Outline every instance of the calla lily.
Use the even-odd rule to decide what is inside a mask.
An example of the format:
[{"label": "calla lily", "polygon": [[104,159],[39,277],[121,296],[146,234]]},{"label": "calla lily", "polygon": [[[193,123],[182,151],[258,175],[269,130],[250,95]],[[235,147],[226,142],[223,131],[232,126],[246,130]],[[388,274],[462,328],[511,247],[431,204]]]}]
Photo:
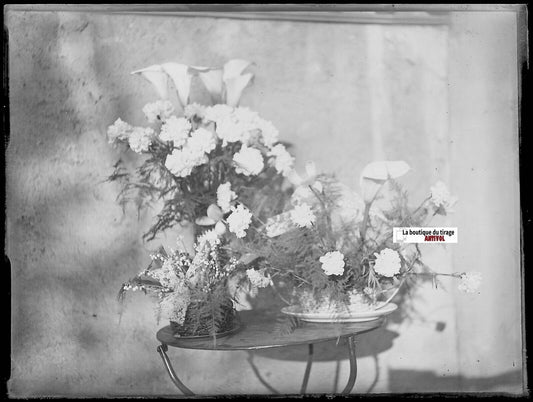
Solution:
[{"label": "calla lily", "polygon": [[386,180],[399,177],[405,174],[410,170],[410,166],[406,162],[402,161],[376,161],[370,163],[366,165],[361,174],[362,177],[374,180]]},{"label": "calla lily", "polygon": [[225,101],[229,106],[236,107],[240,100],[243,91],[251,81],[253,77],[252,73],[242,74],[246,68],[253,64],[247,60],[239,59],[233,59],[224,64],[222,71],[222,80],[224,84],[225,94]]},{"label": "calla lily", "polygon": [[149,81],[154,87],[157,92],[160,99],[168,99],[168,77],[161,65],[153,65],[146,68],[134,71],[130,74],[139,74]]},{"label": "calla lily", "polygon": [[239,101],[243,91],[248,85],[252,81],[253,74],[249,73],[244,75],[229,79],[225,81],[225,86],[226,94],[225,92],[226,103],[230,106],[234,107],[238,106]]},{"label": "calla lily", "polygon": [[237,106],[243,91],[249,85],[254,75],[250,73],[242,74],[245,69],[254,63],[240,59],[234,59],[229,61],[221,68],[216,68],[200,66],[191,66],[174,62],[169,62],[158,65],[153,65],[149,67],[132,72],[132,74],[140,74],[153,84],[160,98],[163,99],[168,99],[168,76],[172,80],[176,89],[178,98],[183,107],[189,103],[189,99],[192,79],[193,76],[198,76],[215,101],[221,98],[227,104],[233,107]]},{"label": "calla lily", "polygon": [[317,171],[315,163],[310,161],[305,164],[305,168],[306,174],[305,178],[301,176],[294,169],[288,174],[287,179],[296,187],[312,185],[314,187],[319,191],[322,191],[322,184],[316,180],[317,175]]},{"label": "calla lily", "polygon": [[367,164],[360,175],[360,185],[365,203],[369,203],[373,201],[377,193],[383,184],[388,180],[402,176],[410,170],[410,166],[404,161],[377,161]]},{"label": "calla lily", "polygon": [[222,76],[223,78],[223,73],[222,69],[213,69],[203,72],[199,72],[198,76],[214,100],[221,99],[222,95],[223,87],[223,83]]},{"label": "calla lily", "polygon": [[304,201],[310,198],[313,199],[315,198],[312,192],[309,188],[310,185],[314,189],[320,193],[324,190],[321,181],[316,180],[317,174],[316,166],[314,162],[310,161],[306,163],[305,168],[306,173],[305,177],[300,176],[294,169],[288,174],[287,178],[291,184],[296,188],[293,194],[293,201],[299,200]]},{"label": "calla lily", "polygon": [[208,71],[199,72],[198,75],[204,84],[209,93],[216,99],[223,98],[226,104],[233,107],[237,106],[240,100],[243,91],[251,81],[253,77],[252,73],[242,74],[245,69],[254,63],[240,59],[234,59],[229,61],[221,68],[213,68]]},{"label": "calla lily", "polygon": [[223,221],[223,211],[215,204],[211,204],[207,209],[206,216],[199,217],[195,221],[196,224],[202,226],[210,226],[215,225],[215,230],[218,235],[223,235],[226,231],[226,227]]},{"label": "calla lily", "polygon": [[169,63],[165,63],[161,65],[163,71],[167,73],[172,80],[176,88],[178,97],[183,107],[188,104],[190,92],[191,83],[192,79],[192,73],[187,65],[171,62]]},{"label": "calla lily", "polygon": [[226,82],[239,76],[240,76],[245,69],[253,63],[246,60],[240,59],[232,59],[227,62],[223,67],[223,74],[222,78],[224,82]]}]

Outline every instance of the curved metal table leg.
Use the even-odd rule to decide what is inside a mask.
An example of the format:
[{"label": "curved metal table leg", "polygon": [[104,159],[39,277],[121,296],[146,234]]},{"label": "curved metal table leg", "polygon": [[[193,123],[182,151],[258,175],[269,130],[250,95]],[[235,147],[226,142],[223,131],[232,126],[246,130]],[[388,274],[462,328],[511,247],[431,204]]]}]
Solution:
[{"label": "curved metal table leg", "polygon": [[349,377],[348,382],[345,388],[342,392],[342,394],[349,394],[353,388],[356,380],[357,374],[356,348],[355,341],[355,336],[351,336],[347,338],[349,350],[350,369],[350,373]]},{"label": "curved metal table leg", "polygon": [[302,385],[300,394],[305,394],[307,386],[311,368],[312,363],[313,359],[313,344],[309,344],[308,347],[309,347],[308,352],[308,358],[306,368]]},{"label": "curved metal table leg", "polygon": [[166,369],[170,377],[173,382],[180,390],[183,394],[191,396],[195,394],[182,383],[176,375],[169,359],[166,353],[167,349],[168,351],[168,347],[166,344],[162,344],[156,348],[162,359]]}]

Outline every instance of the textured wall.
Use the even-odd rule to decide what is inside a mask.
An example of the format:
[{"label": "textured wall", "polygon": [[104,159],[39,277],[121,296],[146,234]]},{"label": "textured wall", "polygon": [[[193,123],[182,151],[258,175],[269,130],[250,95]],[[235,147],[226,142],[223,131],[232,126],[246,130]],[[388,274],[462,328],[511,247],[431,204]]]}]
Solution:
[{"label": "textured wall", "polygon": [[[518,308],[525,291],[520,282],[520,194],[518,168],[517,66],[516,17],[514,13],[480,13],[474,18],[458,13],[453,16],[456,26],[469,26],[468,30],[454,29],[450,46],[450,54],[455,54],[460,63],[451,61],[450,80],[451,88],[458,88],[468,81],[468,90],[451,91],[450,102],[451,123],[450,128],[451,160],[453,184],[459,193],[468,194],[467,202],[462,203],[456,214],[457,221],[462,222],[461,245],[455,252],[454,265],[458,267],[475,267],[485,275],[484,292],[476,299],[457,298],[457,319],[461,324],[459,328],[459,347],[460,363],[464,377],[483,378],[494,376],[494,380],[514,372],[516,382],[521,374],[515,370],[522,366],[521,351],[521,323],[524,311]],[[468,389],[475,386],[475,382],[463,385]]]},{"label": "textured wall", "polygon": [[[375,158],[405,159],[414,169],[404,182],[418,200],[436,179],[452,180],[452,188],[467,205],[472,199],[469,189],[476,177],[468,176],[468,164],[449,164],[473,151],[480,154],[478,164],[489,173],[494,171],[490,152],[501,149],[516,157],[513,124],[505,126],[505,136],[497,135],[486,122],[488,148],[474,148],[458,133],[469,117],[456,108],[466,83],[457,72],[452,107],[448,107],[449,70],[461,62],[448,60],[449,32],[445,26],[387,26],[114,15],[67,12],[8,12],[11,135],[7,156],[7,219],[6,250],[12,264],[12,362],[11,393],[16,396],[71,395],[159,395],[176,393],[155,351],[157,324],[150,301],[139,295],[131,296],[120,323],[115,296],[120,284],[149,263],[148,252],[159,245],[139,240],[151,219],[147,214],[137,220],[133,208],[124,216],[114,200],[119,187],[103,182],[120,154],[106,143],[105,128],[119,116],[133,124],[144,124],[141,107],[156,97],[148,83],[128,72],[156,63],[175,61],[196,65],[220,65],[234,57],[255,61],[255,84],[245,92],[241,104],[253,108],[279,128],[283,139],[293,143],[300,169],[310,159],[323,171],[334,172],[346,183],[356,188],[360,169]],[[520,376],[504,374],[520,367],[519,284],[517,222],[502,219],[512,236],[504,242],[507,252],[500,257],[513,258],[503,291],[512,293],[500,315],[506,334],[499,332],[492,346],[510,336],[512,345],[493,357],[486,371],[471,363],[487,351],[477,345],[478,332],[463,311],[480,316],[486,305],[449,292],[424,289],[418,306],[424,318],[392,325],[360,339],[359,375],[355,392],[382,392],[520,390]],[[203,394],[266,393],[270,391],[254,375],[245,352],[170,351],[185,384]],[[282,393],[298,392],[305,364],[301,348],[286,352],[257,353],[253,360],[264,378]],[[327,344],[319,346],[308,389],[312,392],[331,392],[343,388],[349,368],[341,345]],[[496,96],[493,119],[504,124],[513,120],[513,103],[505,116],[497,116],[501,103],[513,98],[513,73],[507,70],[502,80],[486,77],[495,87],[476,86]],[[466,230],[472,220],[486,223],[488,210],[471,208],[445,222]],[[450,255],[434,248],[428,257],[438,271],[452,271]],[[460,43],[472,21],[466,17],[451,38],[458,51],[468,52]],[[505,206],[514,214],[517,200],[504,204],[504,197],[496,195],[488,200],[491,210]],[[476,56],[499,66],[513,58],[497,60],[489,45]],[[503,381],[468,382],[462,373],[467,366],[467,376],[486,378],[504,373]],[[483,301],[494,308],[493,288],[496,283],[493,279]],[[486,178],[489,183],[502,185],[508,181],[503,173]],[[511,175],[516,159],[499,160]],[[470,246],[461,248],[460,255],[471,263]],[[485,277],[498,267],[485,260]],[[445,331],[435,331],[436,320],[446,322]],[[458,113],[457,121],[448,118],[449,109]],[[507,191],[517,191],[517,184],[509,181]],[[475,26],[484,35],[487,25]],[[508,29],[504,40],[512,42]]]}]

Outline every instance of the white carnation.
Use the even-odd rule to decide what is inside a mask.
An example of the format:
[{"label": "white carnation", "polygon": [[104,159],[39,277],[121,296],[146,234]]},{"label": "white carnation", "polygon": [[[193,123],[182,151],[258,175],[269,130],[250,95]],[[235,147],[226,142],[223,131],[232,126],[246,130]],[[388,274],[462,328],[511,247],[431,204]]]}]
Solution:
[{"label": "white carnation", "polygon": [[193,168],[208,162],[208,157],[204,152],[200,152],[187,146],[182,149],[176,149],[166,158],[165,165],[174,175],[181,177],[186,177],[191,174]]},{"label": "white carnation", "polygon": [[107,134],[109,143],[113,143],[117,140],[126,140],[130,132],[133,128],[131,125],[125,122],[118,118],[112,125],[108,127]]},{"label": "white carnation", "polygon": [[302,203],[303,204],[298,204],[290,211],[290,215],[291,221],[300,227],[310,227],[316,221],[316,217],[313,212],[311,208],[308,204]]},{"label": "white carnation", "polygon": [[259,288],[264,288],[270,285],[271,281],[271,279],[263,274],[263,273],[254,269],[246,269],[246,274],[252,286]]},{"label": "white carnation", "polygon": [[161,127],[160,138],[163,141],[173,141],[175,147],[179,147],[183,145],[186,141],[189,135],[191,128],[191,124],[187,119],[183,118],[177,118],[176,116],[172,116],[166,120]]},{"label": "white carnation", "polygon": [[236,166],[235,170],[237,173],[241,173],[248,176],[252,175],[256,175],[260,173],[263,169],[264,165],[263,158],[260,151],[258,149],[244,145],[243,145],[238,153],[234,155],[233,159],[237,166]]},{"label": "white carnation", "polygon": [[199,246],[201,246],[207,242],[210,243],[210,246],[213,247],[219,244],[220,240],[217,233],[215,229],[213,229],[203,233],[203,234],[198,237],[197,242]]},{"label": "white carnation", "polygon": [[441,207],[446,209],[454,205],[458,198],[452,196],[449,192],[447,187],[442,181],[438,181],[434,186],[430,187],[431,195],[431,201],[437,209]]},{"label": "white carnation", "polygon": [[148,151],[150,144],[151,146],[152,139],[154,135],[154,131],[150,128],[134,127],[128,138],[128,142],[131,149],[136,153],[140,153]]},{"label": "white carnation", "polygon": [[212,132],[203,128],[199,128],[192,133],[185,144],[182,149],[175,149],[167,158],[164,165],[175,175],[181,177],[186,177],[191,174],[193,168],[199,166],[208,162],[208,158],[207,154],[213,150],[216,146],[216,139]]},{"label": "white carnation", "polygon": [[205,115],[206,110],[205,106],[201,105],[197,103],[193,103],[185,106],[184,110],[184,114],[185,118],[190,119],[196,118],[201,119],[203,119]]},{"label": "white carnation", "polygon": [[204,115],[204,120],[211,121],[217,123],[222,119],[223,119],[230,115],[233,111],[233,107],[223,104],[218,104],[205,108]]},{"label": "white carnation", "polygon": [[387,248],[378,253],[373,253],[376,257],[375,264],[373,268],[376,273],[383,276],[388,277],[392,277],[400,272],[401,265],[401,261],[398,253],[391,249]]},{"label": "white carnation", "polygon": [[327,275],[342,275],[344,272],[344,268],[345,264],[344,260],[344,256],[341,252],[337,251],[328,252],[318,260],[322,263],[322,268]]},{"label": "white carnation", "polygon": [[212,132],[204,128],[199,128],[193,132],[187,143],[187,147],[194,153],[203,153],[207,154],[216,148],[217,142],[216,138]]},{"label": "white carnation", "polygon": [[231,190],[231,182],[225,182],[227,183],[220,184],[217,189],[217,203],[224,213],[229,212],[231,207],[231,202],[236,199],[237,196],[236,193]]},{"label": "white carnation", "polygon": [[240,141],[247,144],[250,134],[247,127],[238,121],[234,115],[229,115],[225,117],[218,120],[216,126],[216,131],[217,135],[222,141],[222,145],[225,146],[229,143],[232,143]]},{"label": "white carnation", "polygon": [[158,101],[151,103],[146,104],[142,109],[149,123],[153,123],[159,120],[163,121],[167,119],[171,116],[174,111],[174,107],[170,101],[166,100],[158,100]]},{"label": "white carnation", "polygon": [[238,107],[234,109],[233,114],[237,121],[244,127],[248,130],[258,129],[258,125],[260,118],[258,114],[250,109],[246,107]]},{"label": "white carnation", "polygon": [[266,120],[260,119],[258,123],[258,128],[260,129],[261,133],[262,140],[264,145],[270,148],[279,140],[279,132],[275,126],[271,122]]},{"label": "white carnation", "polygon": [[458,288],[461,291],[467,293],[475,293],[481,285],[482,279],[482,274],[479,272],[466,272],[461,274],[460,278],[461,278]]},{"label": "white carnation", "polygon": [[282,174],[284,176],[288,176],[293,169],[294,159],[286,149],[284,145],[280,144],[276,144],[268,153],[268,156],[274,157],[273,164],[277,172]]},{"label": "white carnation", "polygon": [[235,208],[233,208],[233,212],[231,214],[227,219],[227,222],[229,226],[229,230],[234,233],[235,233],[238,238],[242,238],[246,236],[246,230],[248,229],[251,222],[252,215],[250,211],[245,207],[241,203]]}]

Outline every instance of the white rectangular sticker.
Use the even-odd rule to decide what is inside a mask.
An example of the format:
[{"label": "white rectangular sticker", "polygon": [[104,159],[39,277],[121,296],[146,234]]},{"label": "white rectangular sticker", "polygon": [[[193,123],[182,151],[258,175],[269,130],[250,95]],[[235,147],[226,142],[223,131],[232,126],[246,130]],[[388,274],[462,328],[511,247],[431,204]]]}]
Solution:
[{"label": "white rectangular sticker", "polygon": [[393,232],[393,242],[396,243],[458,243],[458,231],[456,227],[394,227]]}]

